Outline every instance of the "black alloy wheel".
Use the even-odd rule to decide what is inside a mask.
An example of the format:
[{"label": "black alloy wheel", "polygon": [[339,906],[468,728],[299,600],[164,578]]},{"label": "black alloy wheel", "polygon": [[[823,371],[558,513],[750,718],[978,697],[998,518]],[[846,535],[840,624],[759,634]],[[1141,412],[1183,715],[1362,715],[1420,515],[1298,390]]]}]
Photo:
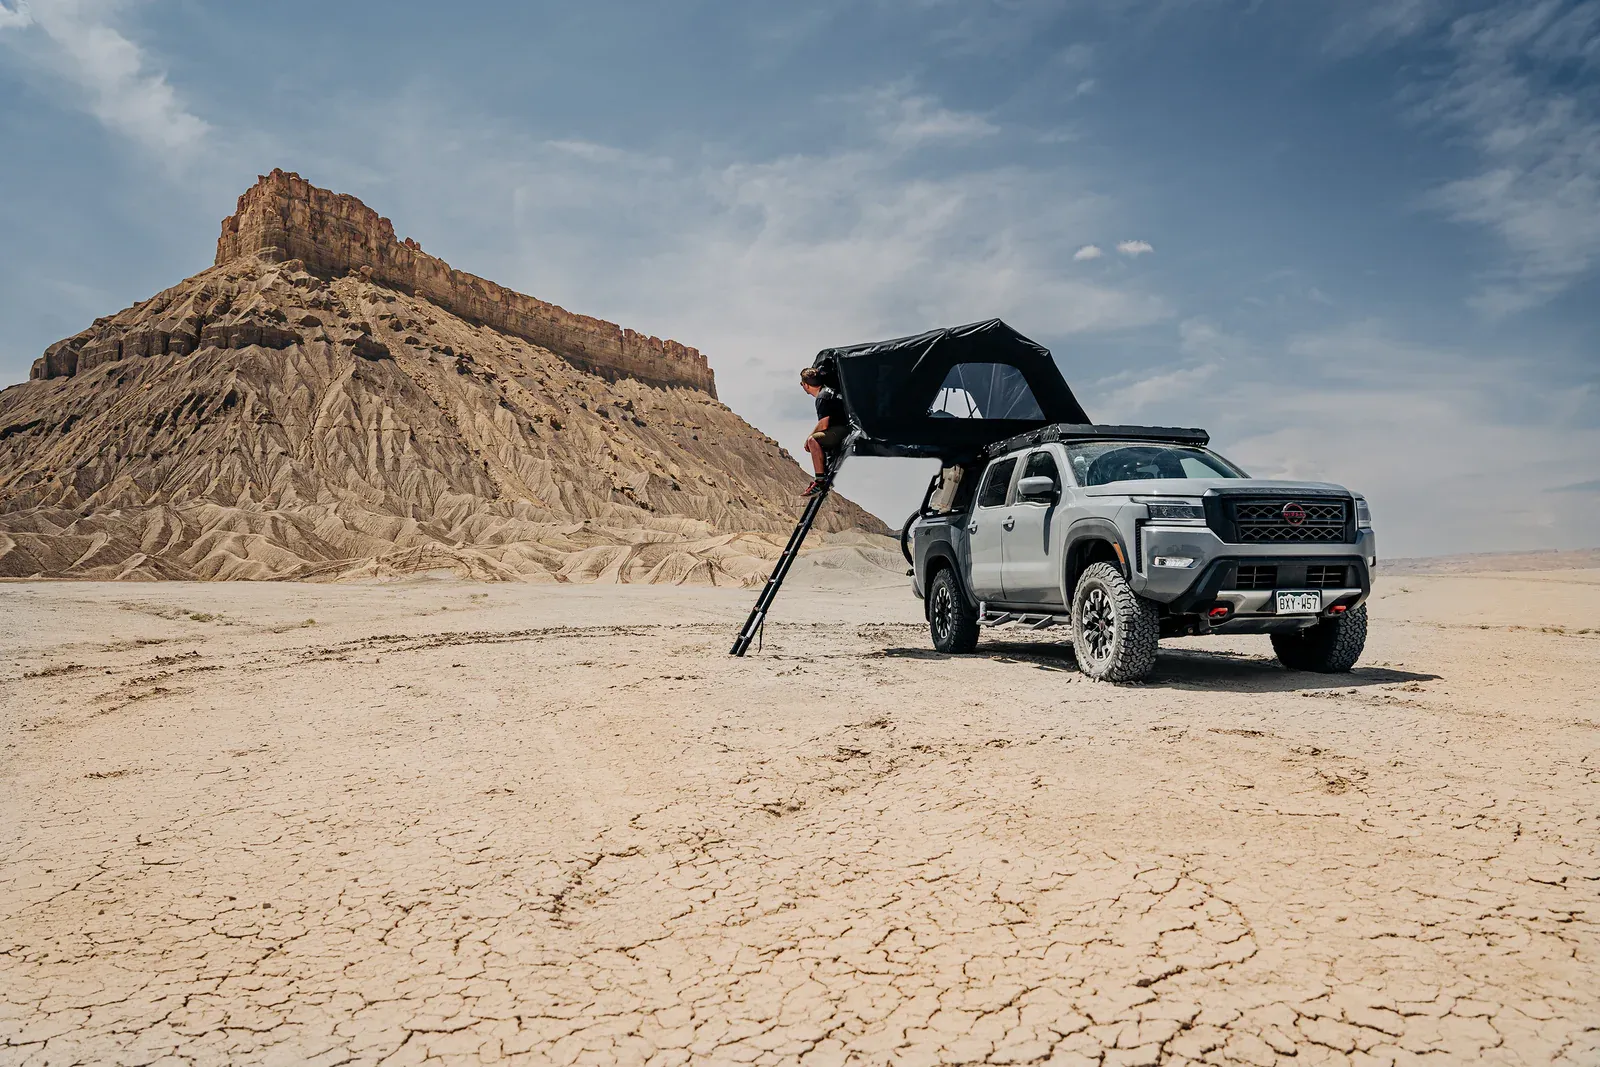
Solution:
[{"label": "black alloy wheel", "polygon": [[976,646],[978,638],[978,627],[976,613],[968,603],[951,569],[943,567],[935,576],[928,592],[927,610],[931,636],[935,648],[943,653],[962,654],[971,652]]},{"label": "black alloy wheel", "polygon": [[1116,634],[1116,620],[1110,599],[1103,588],[1093,587],[1084,599],[1082,612],[1084,633],[1087,649],[1088,658],[1096,662],[1104,661],[1110,656]]}]

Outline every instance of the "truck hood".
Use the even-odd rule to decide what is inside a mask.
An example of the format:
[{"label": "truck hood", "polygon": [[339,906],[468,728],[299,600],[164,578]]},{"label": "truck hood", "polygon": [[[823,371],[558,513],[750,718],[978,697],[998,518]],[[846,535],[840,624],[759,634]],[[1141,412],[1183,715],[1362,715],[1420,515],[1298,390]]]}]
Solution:
[{"label": "truck hood", "polygon": [[1167,496],[1196,498],[1213,489],[1235,492],[1257,490],[1278,492],[1299,491],[1322,493],[1349,493],[1344,487],[1333,483],[1260,479],[1142,479],[1119,481],[1090,487],[1082,491],[1089,497],[1123,496]]}]

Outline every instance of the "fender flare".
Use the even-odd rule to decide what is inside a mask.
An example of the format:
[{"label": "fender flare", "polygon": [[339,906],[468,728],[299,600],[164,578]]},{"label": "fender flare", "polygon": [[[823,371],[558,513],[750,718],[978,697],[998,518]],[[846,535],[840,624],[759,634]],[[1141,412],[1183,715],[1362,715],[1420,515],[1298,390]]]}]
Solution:
[{"label": "fender flare", "polygon": [[924,599],[925,613],[929,610],[926,594],[931,588],[932,577],[937,564],[947,567],[955,576],[956,583],[966,601],[975,609],[978,602],[972,595],[955,555],[948,542],[941,542],[931,546],[923,560],[923,572],[927,577],[923,587],[925,595]]},{"label": "fender flare", "polygon": [[1118,562],[1123,575],[1131,581],[1133,577],[1131,557],[1120,530],[1112,520],[1102,517],[1092,516],[1078,519],[1069,526],[1062,543],[1062,562],[1061,579],[1063,602],[1070,605],[1075,581],[1069,586],[1069,569],[1073,564],[1077,548],[1087,541],[1105,541],[1111,544],[1118,558]]}]

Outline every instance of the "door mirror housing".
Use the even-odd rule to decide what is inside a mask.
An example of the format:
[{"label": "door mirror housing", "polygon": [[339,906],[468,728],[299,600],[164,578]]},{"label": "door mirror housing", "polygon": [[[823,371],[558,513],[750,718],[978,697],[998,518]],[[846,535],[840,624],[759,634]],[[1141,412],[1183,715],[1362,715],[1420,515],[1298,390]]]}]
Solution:
[{"label": "door mirror housing", "polygon": [[1053,502],[1056,498],[1056,485],[1054,479],[1047,476],[1032,476],[1021,478],[1017,484],[1017,492],[1019,500],[1044,501]]}]

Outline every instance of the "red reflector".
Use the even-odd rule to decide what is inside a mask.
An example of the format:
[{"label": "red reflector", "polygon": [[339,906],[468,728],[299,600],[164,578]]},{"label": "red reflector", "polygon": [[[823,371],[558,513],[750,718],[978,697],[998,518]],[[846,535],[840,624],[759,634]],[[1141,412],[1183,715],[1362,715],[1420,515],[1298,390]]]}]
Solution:
[{"label": "red reflector", "polygon": [[1223,606],[1219,606],[1211,608],[1208,615],[1212,618],[1219,618],[1224,617],[1229,614],[1230,608]]}]

